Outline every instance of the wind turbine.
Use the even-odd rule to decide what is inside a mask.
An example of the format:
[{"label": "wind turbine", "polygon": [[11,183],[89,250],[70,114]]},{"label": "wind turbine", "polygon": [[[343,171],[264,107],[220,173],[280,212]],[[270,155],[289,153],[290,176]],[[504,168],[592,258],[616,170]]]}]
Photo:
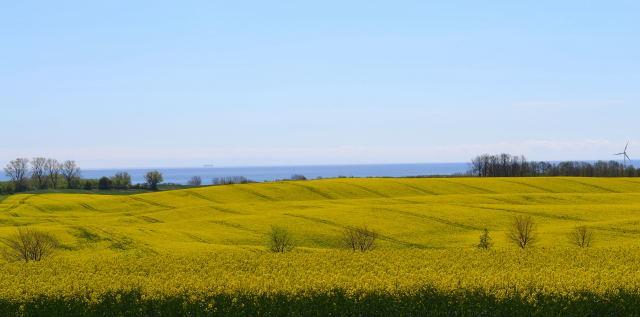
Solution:
[{"label": "wind turbine", "polygon": [[627,154],[627,151],[629,143],[628,141],[623,152],[614,154],[615,155],[617,156],[622,155],[623,157],[623,168],[627,169],[626,168],[626,160],[630,160],[628,161],[631,162],[631,160]]}]

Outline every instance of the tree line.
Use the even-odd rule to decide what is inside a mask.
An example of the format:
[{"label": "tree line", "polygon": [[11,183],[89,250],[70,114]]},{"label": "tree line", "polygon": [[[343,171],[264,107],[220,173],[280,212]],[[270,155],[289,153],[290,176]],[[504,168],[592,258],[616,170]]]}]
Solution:
[{"label": "tree line", "polygon": [[48,189],[67,188],[71,189],[79,187],[81,172],[75,161],[69,160],[62,162],[51,158],[37,157],[30,160],[23,158],[18,158],[9,162],[4,168],[5,175],[9,178],[10,182],[4,188],[4,192],[20,192],[35,189],[39,190]]},{"label": "tree line", "polygon": [[556,162],[534,161],[529,161],[523,156],[516,156],[508,154],[499,154],[495,155],[486,154],[475,157],[471,161],[470,168],[467,174],[471,176],[486,177],[524,177],[547,176],[565,176],[588,177],[640,177],[640,170],[631,165],[626,165],[616,161],[598,161],[594,162],[572,161]]},{"label": "tree line", "polygon": [[18,158],[9,162],[3,169],[5,174],[9,178],[9,182],[4,183],[0,183],[0,194],[7,193],[7,194],[32,190],[67,189],[78,189],[91,190],[95,189],[104,190],[113,190],[144,189],[157,190],[159,184],[163,182],[163,175],[158,171],[150,171],[145,176],[145,183],[132,185],[131,176],[126,172],[120,172],[111,177],[103,177],[97,180],[93,179],[81,179],[81,169],[74,160],[68,160],[61,162],[52,158],[37,157],[30,160],[26,158]]}]

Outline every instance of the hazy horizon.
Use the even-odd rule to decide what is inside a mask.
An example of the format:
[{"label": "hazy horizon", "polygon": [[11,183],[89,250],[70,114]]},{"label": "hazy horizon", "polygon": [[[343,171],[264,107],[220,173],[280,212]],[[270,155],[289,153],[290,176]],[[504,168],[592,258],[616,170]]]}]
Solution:
[{"label": "hazy horizon", "polygon": [[[85,170],[115,170],[122,169],[124,170],[133,169],[187,169],[228,168],[261,168],[284,167],[320,167],[343,166],[363,166],[394,165],[426,165],[449,164],[470,164],[471,160],[452,162],[412,162],[396,163],[392,162],[384,163],[366,163],[344,164],[340,163],[330,164],[285,164],[263,165],[215,165],[205,164],[201,165],[165,166],[159,165],[155,166],[151,165],[127,166],[116,166],[94,167],[90,166],[84,167],[80,166]],[[565,160],[568,161],[586,162],[605,161],[617,161],[622,162],[621,160],[613,158],[611,159],[591,160],[575,159]],[[631,165],[640,166],[640,160],[636,159],[631,159]],[[566,161],[564,160],[544,160],[551,163]]]}]

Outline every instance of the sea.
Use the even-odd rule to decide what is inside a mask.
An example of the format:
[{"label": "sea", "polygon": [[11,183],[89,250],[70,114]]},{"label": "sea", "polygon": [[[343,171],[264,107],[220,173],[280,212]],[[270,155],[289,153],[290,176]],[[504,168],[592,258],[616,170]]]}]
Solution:
[{"label": "sea", "polygon": [[164,183],[185,184],[194,176],[200,176],[203,184],[210,184],[215,177],[242,176],[253,181],[260,182],[287,179],[296,174],[304,175],[307,179],[345,177],[399,177],[422,176],[449,175],[466,172],[469,167],[469,163],[421,163],[417,164],[381,164],[359,165],[333,165],[301,166],[274,166],[252,167],[221,167],[169,168],[133,168],[111,169],[82,169],[82,178],[97,179],[104,176],[110,177],[119,172],[128,172],[132,178],[132,183],[144,183],[144,175],[151,170],[159,170],[163,175]]}]

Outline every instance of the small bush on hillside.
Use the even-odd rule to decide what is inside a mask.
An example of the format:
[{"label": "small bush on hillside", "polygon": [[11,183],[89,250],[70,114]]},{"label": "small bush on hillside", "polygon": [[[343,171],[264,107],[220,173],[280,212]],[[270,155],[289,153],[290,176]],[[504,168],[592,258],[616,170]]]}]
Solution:
[{"label": "small bush on hillside", "polygon": [[535,240],[535,227],[534,222],[531,216],[516,216],[513,220],[507,236],[509,240],[518,246],[519,248],[524,249],[532,244]]},{"label": "small bush on hillside", "polygon": [[269,245],[271,252],[282,253],[290,251],[294,248],[294,244],[291,233],[285,228],[277,226],[272,226],[269,235]]},{"label": "small bush on hillside", "polygon": [[588,227],[584,226],[579,226],[575,228],[572,233],[571,231],[570,237],[570,241],[577,246],[583,248],[589,247],[591,245],[593,236],[592,231]]},{"label": "small bush on hillside", "polygon": [[489,231],[486,229],[484,229],[483,233],[480,235],[479,244],[476,246],[480,249],[486,250],[491,248],[493,245],[492,239],[489,235]]},{"label": "small bush on hillside", "polygon": [[4,244],[8,247],[5,251],[5,257],[12,259],[22,260],[26,262],[33,261],[39,261],[51,255],[54,251],[58,244],[58,243],[54,236],[48,233],[27,228],[18,228],[17,233],[5,240]]},{"label": "small bush on hillside", "polygon": [[350,249],[355,252],[356,251],[360,251],[362,252],[369,251],[375,248],[375,243],[379,233],[369,229],[365,226],[361,227],[348,227],[344,229],[343,236],[343,242],[346,248]]}]

